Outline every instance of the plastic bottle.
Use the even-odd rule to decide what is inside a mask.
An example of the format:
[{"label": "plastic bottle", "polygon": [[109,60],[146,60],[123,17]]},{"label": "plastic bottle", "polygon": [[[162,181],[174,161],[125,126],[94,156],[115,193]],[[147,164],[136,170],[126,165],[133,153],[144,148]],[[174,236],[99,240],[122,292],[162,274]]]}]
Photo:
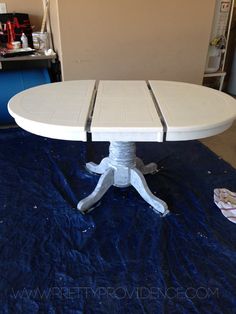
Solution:
[{"label": "plastic bottle", "polygon": [[21,40],[22,44],[22,48],[25,48],[23,49],[28,48],[28,39],[26,35],[24,34],[26,33],[22,33]]}]

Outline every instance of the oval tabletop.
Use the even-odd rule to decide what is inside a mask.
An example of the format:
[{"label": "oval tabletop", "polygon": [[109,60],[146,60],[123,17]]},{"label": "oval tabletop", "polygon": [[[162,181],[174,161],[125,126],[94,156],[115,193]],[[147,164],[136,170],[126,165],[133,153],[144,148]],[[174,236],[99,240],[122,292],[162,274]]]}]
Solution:
[{"label": "oval tabletop", "polygon": [[198,85],[180,82],[158,81],[114,81],[110,80],[100,81],[97,88],[94,80],[82,80],[80,81],[69,81],[42,85],[24,91],[16,95],[9,101],[8,110],[15,119],[17,124],[27,131],[40,135],[58,139],[87,141],[87,132],[92,132],[92,140],[97,141],[159,141],[190,140],[215,135],[230,127],[236,116],[236,101],[233,97],[216,90]]}]

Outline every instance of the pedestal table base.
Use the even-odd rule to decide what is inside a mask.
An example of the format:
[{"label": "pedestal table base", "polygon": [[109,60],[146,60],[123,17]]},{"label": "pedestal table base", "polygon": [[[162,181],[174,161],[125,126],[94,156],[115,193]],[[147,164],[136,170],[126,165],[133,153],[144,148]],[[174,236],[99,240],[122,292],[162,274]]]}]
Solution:
[{"label": "pedestal table base", "polygon": [[134,142],[111,142],[109,149],[109,157],[104,158],[98,165],[92,162],[87,163],[86,166],[89,171],[99,174],[102,174],[94,190],[90,195],[83,199],[78,203],[77,208],[83,213],[90,211],[94,205],[98,202],[112,185],[122,188],[123,187],[127,187],[131,185],[135,188],[144,200],[151,205],[154,211],[163,214],[161,215],[166,215],[169,211],[166,203],[152,194],[148,186],[144,177],[145,174],[153,173],[157,170],[157,166],[154,162],[145,166],[141,159],[136,157],[136,147]]}]

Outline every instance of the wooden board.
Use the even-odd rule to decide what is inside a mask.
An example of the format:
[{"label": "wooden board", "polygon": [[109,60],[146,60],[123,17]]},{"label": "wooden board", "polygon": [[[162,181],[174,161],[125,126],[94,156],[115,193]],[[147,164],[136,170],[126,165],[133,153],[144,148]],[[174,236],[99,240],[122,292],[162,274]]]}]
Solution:
[{"label": "wooden board", "polygon": [[166,141],[190,140],[207,137],[220,133],[230,127],[236,117],[236,100],[230,96],[226,94],[216,90],[198,85],[179,82],[157,81],[150,81],[150,84],[167,127],[166,134]]},{"label": "wooden board", "polygon": [[27,131],[35,134],[57,139],[86,141],[87,137],[86,126],[90,108],[92,104],[95,83],[94,79],[85,81],[73,81],[47,84],[35,87],[24,91],[16,95],[9,101],[8,108],[9,112],[15,119],[17,124]]},{"label": "wooden board", "polygon": [[163,128],[150,92],[145,81],[99,81],[98,89],[91,127],[92,137],[92,141],[156,141],[161,142],[163,139]]}]

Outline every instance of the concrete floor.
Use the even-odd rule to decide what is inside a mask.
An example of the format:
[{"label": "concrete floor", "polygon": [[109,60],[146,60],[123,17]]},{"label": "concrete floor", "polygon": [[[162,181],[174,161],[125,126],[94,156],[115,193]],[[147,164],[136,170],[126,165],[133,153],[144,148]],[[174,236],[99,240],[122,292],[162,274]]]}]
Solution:
[{"label": "concrete floor", "polygon": [[223,159],[229,163],[235,168],[236,168],[236,121],[235,121],[231,128],[224,132],[218,135],[204,139],[200,141],[204,144]]}]

